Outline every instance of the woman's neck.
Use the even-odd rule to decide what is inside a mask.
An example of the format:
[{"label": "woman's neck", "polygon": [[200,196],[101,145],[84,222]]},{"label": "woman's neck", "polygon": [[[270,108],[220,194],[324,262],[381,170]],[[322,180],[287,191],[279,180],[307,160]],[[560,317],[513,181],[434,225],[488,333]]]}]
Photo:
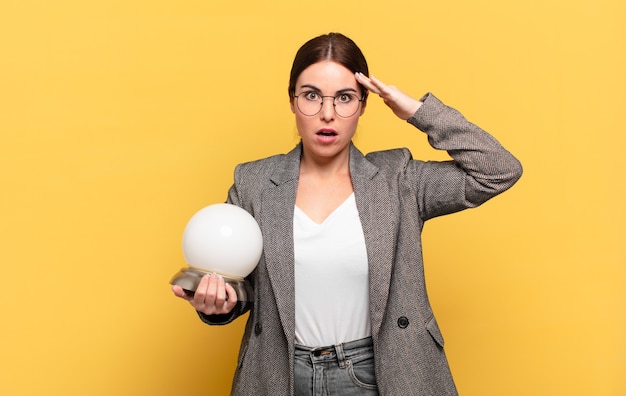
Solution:
[{"label": "woman's neck", "polygon": [[346,151],[337,156],[329,157],[321,157],[310,155],[303,151],[300,164],[300,173],[303,174],[317,175],[321,177],[325,177],[344,176],[349,173],[349,150]]},{"label": "woman's neck", "polygon": [[345,201],[353,191],[349,167],[349,151],[348,155],[314,160],[303,153],[300,165],[300,174],[296,196],[296,206],[302,210],[310,219],[319,224],[323,222],[338,206]]}]

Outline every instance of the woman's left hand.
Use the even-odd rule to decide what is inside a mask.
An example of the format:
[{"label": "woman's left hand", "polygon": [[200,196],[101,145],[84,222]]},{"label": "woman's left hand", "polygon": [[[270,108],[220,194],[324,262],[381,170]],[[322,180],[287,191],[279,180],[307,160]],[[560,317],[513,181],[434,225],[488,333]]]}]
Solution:
[{"label": "woman's left hand", "polygon": [[370,91],[380,96],[384,102],[400,119],[405,120],[413,116],[422,104],[422,102],[413,98],[401,91],[396,86],[387,85],[373,76],[368,77],[358,71],[355,75],[356,80]]}]

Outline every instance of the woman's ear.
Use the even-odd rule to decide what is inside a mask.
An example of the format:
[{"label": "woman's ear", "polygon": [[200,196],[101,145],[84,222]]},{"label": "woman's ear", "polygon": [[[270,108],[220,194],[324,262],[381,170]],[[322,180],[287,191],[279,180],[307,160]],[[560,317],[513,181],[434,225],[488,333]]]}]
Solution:
[{"label": "woman's ear", "polygon": [[360,115],[363,115],[365,111],[367,105],[367,101],[369,94],[369,92],[366,88],[359,84],[359,86],[361,89],[362,99],[361,104]]},{"label": "woman's ear", "polygon": [[295,113],[295,98],[290,98],[290,106],[292,113],[296,114]]}]

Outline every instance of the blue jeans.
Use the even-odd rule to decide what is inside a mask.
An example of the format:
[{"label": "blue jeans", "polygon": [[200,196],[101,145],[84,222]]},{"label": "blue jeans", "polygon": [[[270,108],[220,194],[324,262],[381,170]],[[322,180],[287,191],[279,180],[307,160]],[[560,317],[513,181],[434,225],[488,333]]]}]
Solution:
[{"label": "blue jeans", "polygon": [[296,345],[294,371],[296,396],[378,396],[375,373],[372,341],[370,337],[363,339],[328,347],[312,348]]}]

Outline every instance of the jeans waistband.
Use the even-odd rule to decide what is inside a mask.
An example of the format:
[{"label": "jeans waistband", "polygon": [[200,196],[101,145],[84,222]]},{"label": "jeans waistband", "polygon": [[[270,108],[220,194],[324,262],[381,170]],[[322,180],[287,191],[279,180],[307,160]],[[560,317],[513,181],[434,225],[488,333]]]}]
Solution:
[{"label": "jeans waistband", "polygon": [[338,344],[320,347],[310,347],[298,344],[295,345],[296,350],[304,352],[309,352],[322,351],[329,350],[334,351],[336,347],[340,346],[345,351],[366,347],[370,347],[374,345],[371,337],[367,337],[362,339],[361,339]]},{"label": "jeans waistband", "polygon": [[371,337],[361,339],[329,346],[319,347],[309,347],[296,344],[295,347],[295,356],[305,357],[304,356],[310,357],[312,362],[337,361],[342,366],[344,365],[347,359],[353,354],[361,352],[364,348],[372,348],[373,342]]}]

